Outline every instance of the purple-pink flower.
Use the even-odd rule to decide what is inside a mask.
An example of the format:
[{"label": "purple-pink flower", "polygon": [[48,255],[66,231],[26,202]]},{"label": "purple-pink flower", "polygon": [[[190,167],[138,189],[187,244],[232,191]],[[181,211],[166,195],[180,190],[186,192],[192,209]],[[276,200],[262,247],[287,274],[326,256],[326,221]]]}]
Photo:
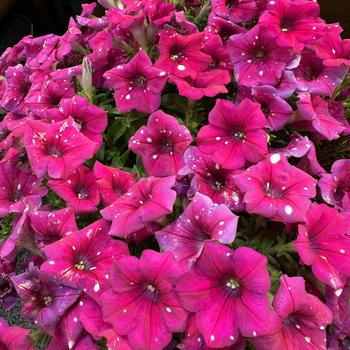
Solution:
[{"label": "purple-pink flower", "polygon": [[267,295],[270,288],[270,279],[267,267],[267,258],[249,247],[241,247],[234,251],[216,242],[209,242],[204,245],[203,251],[191,271],[183,275],[177,283],[177,289],[183,306],[189,311],[195,313],[197,326],[208,347],[222,348],[232,346],[240,339],[240,335],[247,337],[254,337],[265,334],[271,330],[269,305]]},{"label": "purple-pink flower", "polygon": [[34,347],[33,347],[29,337],[30,330],[15,326],[10,327],[5,320],[1,318],[0,321],[0,346],[5,350],[34,350]]},{"label": "purple-pink flower", "polygon": [[238,217],[232,213],[230,209],[224,205],[214,205],[210,198],[198,192],[194,197],[191,202],[178,219],[155,233],[158,242],[162,251],[168,251],[172,252],[177,260],[186,263],[184,264],[192,263],[200,256],[205,242],[209,240],[216,240],[224,244],[229,244],[234,241],[237,228]]},{"label": "purple-pink flower", "polygon": [[202,127],[198,133],[197,142],[201,149],[206,153],[212,155],[213,161],[220,164],[223,168],[232,169],[239,169],[244,167],[247,162],[255,163],[262,159],[267,153],[267,134],[263,129],[266,123],[266,119],[261,111],[259,104],[253,102],[248,99],[244,99],[238,106],[227,100],[218,99],[213,109],[209,114],[209,125]]},{"label": "purple-pink flower", "polygon": [[306,173],[289,164],[285,157],[278,153],[274,153],[264,160],[250,167],[242,173],[236,176],[235,180],[240,188],[244,193],[243,201],[246,205],[246,210],[250,213],[260,214],[268,218],[286,223],[305,222],[307,212],[311,204],[311,200],[316,194],[316,180]]},{"label": "purple-pink flower", "polygon": [[117,333],[128,337],[128,341],[133,349],[156,350],[164,349],[171,340],[173,332],[184,332],[186,325],[187,313],[183,308],[178,298],[175,288],[176,281],[182,275],[182,270],[171,253],[160,253],[150,250],[144,250],[139,260],[134,256],[118,258],[113,265],[111,273],[111,289],[101,295],[103,317],[105,321],[112,324]]},{"label": "purple-pink flower", "polygon": [[129,141],[129,149],[141,157],[143,165],[149,175],[162,177],[178,174],[178,170],[183,167],[183,154],[192,141],[191,135],[189,131],[184,125],[180,125],[176,118],[159,110],[151,114],[149,118],[146,126],[142,126]]}]

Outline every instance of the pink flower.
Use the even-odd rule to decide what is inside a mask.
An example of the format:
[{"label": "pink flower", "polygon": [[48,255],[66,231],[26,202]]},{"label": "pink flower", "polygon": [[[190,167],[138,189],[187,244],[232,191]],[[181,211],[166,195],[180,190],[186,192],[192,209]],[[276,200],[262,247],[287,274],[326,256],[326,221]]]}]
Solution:
[{"label": "pink flower", "polygon": [[339,209],[343,211],[350,211],[350,179],[349,175],[350,167],[350,159],[342,159],[334,162],[331,168],[331,174],[323,174],[320,179],[318,184],[321,190],[321,194],[323,199],[326,203],[334,206]]},{"label": "pink flower", "polygon": [[111,279],[112,288],[101,295],[103,316],[105,321],[112,324],[117,333],[128,337],[129,344],[133,349],[156,350],[164,349],[171,340],[173,332],[181,332],[185,330],[187,317],[187,313],[182,307],[175,291],[176,280],[181,276],[182,271],[171,253],[160,253],[150,250],[144,250],[139,260],[135,257],[123,257],[115,261],[112,268]]},{"label": "pink flower", "polygon": [[297,251],[303,263],[307,265],[311,265],[313,272],[318,279],[329,285],[336,290],[338,290],[343,287],[343,282],[340,274],[350,275],[350,237],[347,235],[349,227],[346,219],[340,215],[336,209],[327,206],[323,204],[320,205],[314,204],[307,213],[306,219],[306,223],[298,225],[298,235],[297,239],[294,243]]},{"label": "pink flower", "polygon": [[342,66],[338,67],[328,67],[323,64],[322,60],[318,57],[314,51],[308,50],[304,50],[301,54],[301,60],[299,66],[295,69],[293,71],[296,77],[298,90],[324,96],[332,96],[336,86],[340,84],[346,71],[346,67]]},{"label": "pink flower", "polygon": [[7,323],[4,319],[0,318],[0,343],[3,349],[10,350],[34,350],[34,348],[29,337],[30,330],[19,327],[14,326],[10,328]]},{"label": "pink flower", "polygon": [[195,313],[197,326],[208,347],[222,348],[234,345],[239,339],[240,335],[247,337],[253,337],[265,334],[271,330],[269,305],[267,295],[270,288],[270,280],[267,268],[267,258],[248,247],[241,247],[234,251],[216,242],[209,242],[204,245],[203,251],[192,270],[182,276],[176,285],[182,304],[187,310]]},{"label": "pink flower", "polygon": [[134,186],[130,188],[128,192],[119,198],[112,204],[101,211],[102,216],[107,220],[113,221],[109,234],[125,238],[139,230],[147,224],[160,219],[172,212],[176,197],[176,192],[171,189],[175,184],[175,177],[171,176],[170,177],[160,178],[150,177],[140,179]]},{"label": "pink flower", "polygon": [[216,70],[211,70],[198,74],[196,78],[194,79],[190,77],[183,78],[179,78],[175,76],[169,79],[169,81],[175,83],[179,91],[179,95],[184,96],[190,99],[194,100],[198,100],[205,96],[212,97],[217,95],[220,93],[227,93],[226,85],[231,82],[231,76],[227,70],[215,69]]},{"label": "pink flower", "polygon": [[242,173],[236,176],[236,181],[241,190],[245,193],[243,201],[246,205],[246,210],[250,213],[260,214],[268,218],[286,223],[305,222],[307,212],[311,204],[310,198],[316,196],[316,180],[309,175],[289,164],[287,160],[278,153],[274,153],[268,158],[249,168]]},{"label": "pink flower", "polygon": [[276,311],[276,318],[280,325],[278,331],[266,336],[259,337],[253,340],[254,346],[260,350],[278,350],[282,349],[287,350],[303,349],[308,350],[321,349],[326,350],[326,333],[325,328],[332,320],[332,315],[330,311],[318,298],[311,294],[306,293],[305,288],[305,283],[302,277],[290,277],[283,275],[280,279],[281,284],[273,300],[273,306]]},{"label": "pink flower", "polygon": [[197,193],[191,202],[178,219],[155,234],[160,247],[162,251],[168,251],[172,252],[177,260],[186,263],[184,264],[192,263],[199,257],[202,251],[204,244],[207,240],[216,240],[224,244],[229,244],[234,241],[237,228],[238,216],[234,215],[229,208],[224,205],[214,205],[210,198],[202,194]]},{"label": "pink flower", "polygon": [[29,160],[34,173],[39,177],[43,176],[47,173],[51,178],[62,178],[66,177],[75,169],[84,163],[87,159],[92,158],[96,149],[96,144],[80,133],[71,117],[61,122],[49,124],[38,121],[29,121],[24,138],[25,145]]},{"label": "pink flower", "polygon": [[282,46],[276,43],[275,36],[262,27],[258,25],[246,33],[234,35],[229,39],[228,44],[229,51],[232,63],[233,63],[235,76],[238,84],[250,87],[261,85],[275,85],[281,77],[284,69],[293,58],[288,47]]},{"label": "pink flower", "polygon": [[302,119],[308,121],[311,125],[311,129],[318,133],[322,136],[328,140],[332,140],[337,139],[344,130],[344,126],[330,114],[327,102],[321,97],[317,95],[312,95],[308,93],[298,93],[299,101],[297,102],[298,110],[299,114]]},{"label": "pink flower", "polygon": [[99,204],[100,200],[96,178],[91,170],[85,166],[81,166],[75,170],[64,180],[52,180],[48,181],[48,186],[61,198],[66,201],[67,205],[73,208],[76,214],[81,214],[93,212],[97,210],[97,205]]},{"label": "pink flower", "polygon": [[257,86],[252,89],[252,95],[256,101],[260,103],[262,112],[264,113],[268,121],[266,126],[274,130],[278,130],[284,127],[288,122],[292,115],[293,111],[289,103],[282,98],[278,95],[278,91],[273,87],[269,86]]},{"label": "pink flower", "polygon": [[197,143],[205,153],[212,154],[213,161],[222,165],[222,167],[230,169],[238,169],[244,167],[247,161],[253,163],[262,159],[267,152],[267,138],[266,133],[263,129],[266,123],[266,120],[260,109],[259,105],[245,98],[238,106],[227,100],[217,99],[215,106],[209,114],[209,125],[202,127],[198,133]]},{"label": "pink flower", "polygon": [[17,292],[23,304],[21,312],[22,311],[23,315],[50,334],[53,334],[55,327],[66,311],[78,298],[81,293],[79,289],[74,288],[60,284],[51,277],[41,273],[31,264],[28,271],[13,277],[11,277]]},{"label": "pink flower", "polygon": [[66,208],[55,211],[46,211],[42,210],[29,212],[30,223],[30,227],[33,229],[34,233],[35,240],[41,242],[45,245],[50,244],[78,230],[75,218],[74,211],[72,208]]},{"label": "pink flower", "polygon": [[111,239],[108,233],[109,225],[104,219],[97,221],[81,230],[71,234],[52,244],[44,248],[47,259],[41,267],[41,272],[48,274],[55,277],[64,283],[81,288],[86,293],[96,297],[109,286],[109,275],[112,264],[112,258],[124,255],[128,255],[128,250],[127,245],[123,242]]},{"label": "pink flower", "polygon": [[194,173],[191,183],[191,187],[188,194],[190,195],[197,192],[197,191],[211,198],[214,203],[220,204],[224,204],[234,211],[240,211],[244,209],[243,200],[243,196],[235,182],[234,177],[237,171],[225,169],[219,164],[213,162],[211,155],[207,155],[202,152],[200,148],[192,146],[187,149],[184,155],[185,167],[179,171],[182,175]]},{"label": "pink flower", "polygon": [[267,29],[277,40],[278,44],[287,45],[293,48],[294,51],[301,52],[305,44],[309,44],[313,42],[315,38],[325,25],[319,18],[319,6],[317,2],[309,1],[298,1],[285,0],[281,1],[275,1],[269,6],[268,11],[263,13],[259,20],[259,24]]},{"label": "pink flower", "polygon": [[149,175],[162,177],[172,175],[177,175],[179,169],[183,167],[183,155],[186,149],[192,141],[191,134],[185,126],[179,124],[176,118],[159,110],[151,115],[148,120],[147,126],[142,126],[129,141],[129,149],[141,157],[145,169]]},{"label": "pink flower", "polygon": [[111,204],[128,191],[136,182],[136,174],[123,171],[117,168],[112,167],[104,165],[96,160],[94,167],[94,174],[97,180],[96,182],[103,206],[107,206]]},{"label": "pink flower", "polygon": [[156,66],[171,74],[181,78],[188,76],[195,78],[198,73],[206,70],[211,62],[211,57],[201,52],[201,49],[204,33],[197,33],[186,35],[182,35],[172,31],[166,31],[162,30],[159,35],[160,35],[159,46],[160,56],[156,63]]},{"label": "pink flower", "polygon": [[258,10],[257,5],[255,0],[214,0],[212,3],[212,12],[221,17],[226,18],[231,21],[235,23],[249,22],[251,20],[258,14]]},{"label": "pink flower", "polygon": [[15,165],[15,162],[9,161],[0,164],[0,217],[4,217],[9,213],[15,212],[20,213],[24,211],[27,206],[40,206],[42,198],[46,195],[47,191],[46,187],[40,187],[41,183],[41,179],[39,179],[32,173],[30,169],[20,168]]},{"label": "pink flower", "polygon": [[160,96],[167,80],[167,74],[162,70],[153,66],[151,60],[144,51],[140,50],[127,64],[119,65],[103,74],[106,80],[106,86],[115,90],[115,99],[118,109],[122,112],[126,112],[135,109],[141,112],[147,113],[151,113],[158,109],[160,104]]},{"label": "pink flower", "polygon": [[102,134],[105,130],[107,126],[107,113],[102,109],[96,106],[89,103],[87,98],[75,95],[73,98],[67,99],[62,99],[60,102],[60,111],[64,116],[68,117],[72,117],[77,124],[80,125],[80,132],[97,144],[96,147],[98,149],[102,142]]}]

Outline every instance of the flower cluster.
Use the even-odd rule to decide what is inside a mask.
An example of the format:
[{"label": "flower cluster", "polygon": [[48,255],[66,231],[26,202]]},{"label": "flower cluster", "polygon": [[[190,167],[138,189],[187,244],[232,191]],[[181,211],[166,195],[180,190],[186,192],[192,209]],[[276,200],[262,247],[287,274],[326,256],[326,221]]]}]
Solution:
[{"label": "flower cluster", "polygon": [[27,36],[0,56],[0,301],[3,309],[10,310],[20,301],[21,315],[32,330],[18,327],[0,318],[0,349],[98,350],[224,349],[289,350],[348,349],[350,336],[350,84],[350,40],[342,40],[340,24],[328,24],[320,18],[316,0],[180,0],[101,0],[84,6],[80,15],[70,21],[67,32],[60,36],[51,34],[37,38]]}]

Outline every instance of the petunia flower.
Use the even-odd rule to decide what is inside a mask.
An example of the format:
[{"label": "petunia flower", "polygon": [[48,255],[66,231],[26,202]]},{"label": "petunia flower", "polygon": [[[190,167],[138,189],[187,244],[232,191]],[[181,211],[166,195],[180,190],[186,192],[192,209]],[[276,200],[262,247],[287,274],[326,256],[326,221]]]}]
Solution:
[{"label": "petunia flower", "polygon": [[310,350],[318,349],[326,350],[326,333],[325,329],[332,320],[332,316],[331,312],[318,298],[311,294],[306,293],[305,288],[305,280],[301,277],[289,277],[283,274],[280,280],[280,286],[273,300],[273,306],[276,312],[276,319],[279,320],[279,330],[270,335],[254,338],[253,343],[256,348],[260,350],[278,350],[282,349],[289,350],[301,349]]},{"label": "petunia flower", "polygon": [[16,326],[10,327],[4,319],[0,318],[0,343],[1,347],[5,350],[34,350],[34,348],[29,337],[30,330]]},{"label": "petunia flower", "polygon": [[179,95],[186,97],[192,100],[198,100],[205,96],[209,97],[213,97],[221,93],[227,93],[226,85],[231,82],[231,76],[227,70],[216,69],[203,72],[197,75],[195,79],[189,77],[183,78],[179,78],[175,76],[170,78],[169,81],[175,84],[179,91]]},{"label": "petunia flower", "polygon": [[286,223],[305,222],[307,212],[311,204],[310,198],[313,198],[316,194],[316,180],[306,173],[289,164],[287,160],[278,153],[274,153],[264,160],[250,167],[242,173],[236,176],[236,183],[245,194],[243,200],[246,205],[246,210],[250,213],[260,214],[268,218]]},{"label": "petunia flower", "polygon": [[76,123],[80,126],[80,132],[97,144],[96,146],[98,149],[102,142],[102,134],[105,130],[107,126],[107,114],[104,110],[97,106],[93,105],[88,102],[87,98],[80,96],[76,95],[72,98],[68,99],[62,99],[59,106],[60,112],[67,117],[72,117]]},{"label": "petunia flower", "polygon": [[283,71],[293,58],[288,47],[282,46],[276,43],[275,36],[262,27],[258,25],[246,33],[233,35],[228,42],[229,53],[234,67],[234,73],[238,84],[250,87],[261,85],[275,85],[282,76]]},{"label": "petunia flower", "polygon": [[327,101],[326,101],[321,97],[317,95],[312,95],[309,93],[299,93],[298,95],[299,99],[297,103],[298,111],[301,119],[307,121],[310,125],[311,129],[319,134],[328,140],[332,140],[337,139],[344,130],[344,126],[330,114]]},{"label": "petunia flower", "polygon": [[147,113],[151,113],[158,109],[160,104],[160,96],[167,80],[167,75],[165,71],[152,65],[152,63],[150,59],[144,51],[140,50],[127,64],[119,65],[103,74],[106,80],[106,86],[115,90],[114,96],[118,109],[122,112],[126,112],[135,109],[141,112]]},{"label": "petunia flower", "polygon": [[42,198],[46,195],[47,191],[46,187],[40,187],[41,183],[41,179],[39,179],[34,175],[30,169],[16,167],[15,162],[9,161],[0,164],[0,217],[6,216],[9,213],[15,212],[22,213],[27,206],[40,206]]},{"label": "petunia flower", "polygon": [[186,35],[182,35],[175,32],[162,30],[160,33],[159,46],[160,56],[156,62],[156,66],[162,69],[168,73],[182,78],[183,77],[190,76],[194,78],[198,73],[206,70],[211,62],[211,58],[200,50],[201,49],[204,33],[197,33]]},{"label": "petunia flower", "polygon": [[259,104],[253,102],[248,99],[244,99],[238,106],[227,100],[217,99],[215,106],[209,114],[209,125],[202,127],[198,133],[197,143],[205,153],[212,154],[213,161],[222,165],[222,167],[229,169],[239,169],[245,166],[246,162],[257,162],[262,159],[267,152],[267,137],[266,133],[263,129],[266,123],[266,119],[261,111]]},{"label": "petunia flower", "polygon": [[303,263],[307,265],[311,265],[313,273],[318,279],[334,288],[338,294],[343,286],[342,275],[350,276],[350,237],[348,236],[349,226],[346,219],[339,214],[337,209],[328,207],[324,204],[319,205],[315,204],[311,206],[306,217],[306,224],[298,224],[298,236],[294,244],[299,255]]},{"label": "petunia flower", "polygon": [[216,242],[209,242],[204,245],[202,253],[192,269],[181,277],[177,284],[177,290],[183,306],[189,311],[195,313],[197,326],[207,346],[217,348],[233,346],[239,340],[241,335],[245,337],[255,337],[266,333],[271,330],[269,305],[267,295],[270,288],[270,280],[267,268],[267,258],[248,247],[241,247],[234,251]]},{"label": "petunia flower", "polygon": [[350,167],[350,159],[342,159],[334,162],[331,168],[331,174],[323,174],[320,179],[318,185],[321,190],[321,194],[323,198],[326,203],[334,206],[339,209],[343,211],[350,211],[350,179],[349,175]]},{"label": "petunia flower", "polygon": [[29,121],[24,138],[25,145],[28,156],[33,171],[39,178],[47,173],[51,178],[62,178],[66,177],[75,169],[94,155],[96,148],[96,144],[90,140],[79,131],[71,117],[63,121],[49,124],[39,121]]},{"label": "petunia flower", "polygon": [[48,260],[41,265],[41,272],[51,275],[64,283],[81,288],[86,293],[93,296],[98,296],[109,284],[110,270],[113,258],[124,255],[128,255],[128,250],[127,245],[123,242],[111,239],[108,234],[109,224],[103,220],[99,220],[83,229],[63,238],[59,241],[45,247],[44,250]]},{"label": "petunia flower", "polygon": [[319,18],[319,6],[317,2],[309,1],[294,1],[288,0],[284,1],[271,1],[267,11],[263,13],[259,19],[259,25],[264,26],[273,36],[279,44],[291,46],[295,52],[301,52],[305,44],[309,44],[313,42],[316,35],[319,35],[320,30],[324,27],[324,23]]},{"label": "petunia flower", "polygon": [[179,169],[183,167],[183,155],[186,149],[192,141],[191,135],[188,129],[184,126],[179,124],[176,118],[159,110],[151,115],[148,120],[147,126],[142,126],[129,141],[129,149],[141,157],[143,165],[149,175],[162,177],[172,175],[177,175]]},{"label": "petunia flower", "polygon": [[33,229],[34,233],[35,240],[40,242],[45,245],[50,244],[56,241],[73,232],[78,231],[73,208],[65,208],[60,210],[52,211],[47,211],[41,210],[33,211],[29,212],[30,223],[30,227]]},{"label": "petunia flower", "polygon": [[104,165],[96,160],[94,167],[94,174],[97,180],[97,185],[103,205],[107,206],[111,204],[116,200],[127,192],[136,182],[136,174],[120,170],[120,169]]},{"label": "petunia flower", "polygon": [[175,184],[175,177],[171,176],[170,177],[160,178],[150,177],[140,179],[134,186],[130,188],[128,192],[119,198],[112,204],[101,211],[102,216],[107,220],[112,221],[112,223],[109,234],[125,238],[139,230],[147,224],[160,219],[171,212],[176,198],[176,193],[172,188]]},{"label": "petunia flower", "polygon": [[11,277],[17,292],[22,302],[22,312],[24,316],[49,333],[53,335],[55,327],[62,317],[67,309],[78,299],[81,292],[79,289],[60,284],[51,277],[40,273],[38,269],[31,264],[27,272]]},{"label": "petunia flower", "polygon": [[301,54],[301,60],[299,66],[293,70],[297,83],[297,90],[324,96],[332,96],[336,86],[340,84],[346,71],[346,66],[334,67],[328,67],[323,64],[322,60],[318,57],[314,51],[310,50],[304,50]]},{"label": "petunia flower", "polygon": [[190,146],[185,152],[184,157],[185,167],[179,171],[182,175],[194,173],[194,175],[191,181],[191,186],[188,192],[189,196],[197,191],[211,198],[214,203],[220,204],[224,204],[234,211],[240,211],[244,209],[243,199],[243,195],[236,184],[233,176],[238,172],[234,170],[224,169],[220,164],[213,162],[211,155],[204,154],[199,147]]},{"label": "petunia flower", "polygon": [[97,210],[97,206],[100,202],[100,198],[96,181],[97,179],[91,170],[85,166],[81,166],[74,170],[65,180],[48,180],[48,187],[56,193],[61,198],[66,201],[67,205],[73,208],[76,214],[81,214],[93,212]]},{"label": "petunia flower", "polygon": [[181,276],[182,270],[171,253],[160,253],[150,250],[144,250],[139,260],[134,256],[118,258],[113,265],[111,275],[111,289],[102,294],[101,302],[104,320],[112,325],[117,333],[128,337],[129,344],[133,349],[156,350],[162,350],[172,340],[172,332],[180,333],[185,330],[187,317],[187,313],[182,306],[175,291],[176,280]]},{"label": "petunia flower", "polygon": [[257,1],[253,0],[214,0],[212,3],[212,9],[213,13],[214,13],[220,17],[226,18],[232,22],[235,23],[249,22],[251,20],[258,14]]},{"label": "petunia flower", "polygon": [[178,219],[154,234],[162,251],[168,251],[172,252],[177,260],[186,263],[184,264],[192,263],[199,257],[202,251],[204,244],[207,240],[216,240],[224,244],[229,244],[234,241],[237,228],[238,216],[234,215],[229,208],[224,205],[214,205],[210,198],[202,194],[197,193],[191,202]]},{"label": "petunia flower", "polygon": [[25,111],[26,107],[23,101],[28,93],[31,86],[31,83],[29,79],[30,75],[30,71],[24,67],[20,63],[14,67],[9,67],[6,71],[5,75],[6,79],[6,83],[5,90],[0,103],[2,107],[9,111],[13,111],[16,110],[21,111]]}]

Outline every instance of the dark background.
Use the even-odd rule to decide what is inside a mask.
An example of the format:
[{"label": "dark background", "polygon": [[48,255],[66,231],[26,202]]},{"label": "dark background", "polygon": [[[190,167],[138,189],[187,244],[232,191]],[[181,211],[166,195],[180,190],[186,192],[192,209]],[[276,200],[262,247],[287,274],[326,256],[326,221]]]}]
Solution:
[{"label": "dark background", "polygon": [[[69,17],[79,14],[81,10],[81,3],[93,2],[93,0],[0,0],[0,30],[0,54],[8,47],[12,46],[20,40],[24,36],[32,33],[35,36],[51,33],[61,34],[66,30]],[[343,38],[350,38],[350,0],[318,0],[321,7],[321,17],[329,23],[339,22],[344,29]],[[10,6],[10,11],[7,10]]]}]

